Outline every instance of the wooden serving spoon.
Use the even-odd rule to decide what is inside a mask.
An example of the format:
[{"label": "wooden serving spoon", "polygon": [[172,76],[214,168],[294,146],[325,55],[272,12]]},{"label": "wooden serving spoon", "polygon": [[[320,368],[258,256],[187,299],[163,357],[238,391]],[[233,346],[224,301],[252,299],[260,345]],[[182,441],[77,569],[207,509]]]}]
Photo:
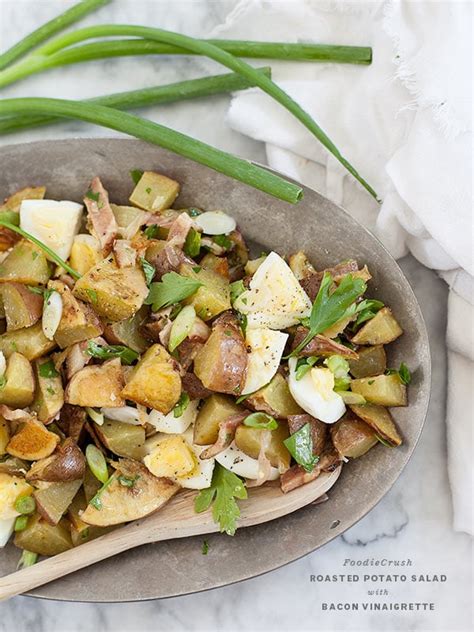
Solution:
[{"label": "wooden serving spoon", "polygon": [[[178,494],[171,499],[168,504],[155,513],[141,520],[136,521],[89,542],[24,569],[0,578],[0,601],[22,593],[122,552],[141,545],[170,539],[207,534],[220,531],[213,520],[211,510],[198,514],[194,512],[194,500],[196,493],[192,491],[185,491]],[[239,528],[260,524],[289,514],[317,500],[333,485],[339,476],[341,467],[330,473],[322,473],[316,480],[286,494],[282,493],[277,483],[269,483],[249,490],[249,498],[239,502],[241,514],[238,524]]]}]

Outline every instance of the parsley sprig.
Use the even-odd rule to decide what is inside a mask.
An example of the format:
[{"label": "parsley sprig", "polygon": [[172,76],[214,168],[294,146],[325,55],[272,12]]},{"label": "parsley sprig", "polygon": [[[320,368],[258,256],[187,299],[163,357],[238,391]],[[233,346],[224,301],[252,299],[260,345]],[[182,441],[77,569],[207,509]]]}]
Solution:
[{"label": "parsley sprig", "polygon": [[409,385],[411,381],[412,377],[410,370],[404,362],[402,362],[399,369],[387,369],[385,373],[388,375],[397,374],[404,385]]},{"label": "parsley sprig", "polygon": [[151,283],[149,294],[144,304],[152,305],[152,310],[157,311],[164,307],[168,307],[185,299],[195,293],[203,285],[199,281],[181,275],[175,272],[169,272],[163,276],[161,282]]},{"label": "parsley sprig", "polygon": [[333,280],[329,272],[325,272],[317,295],[312,308],[308,323],[309,331],[301,343],[292,351],[291,356],[296,356],[316,335],[321,333],[345,317],[355,314],[357,307],[355,303],[356,299],[363,295],[366,290],[366,284],[361,278],[353,278],[352,274],[345,275],[335,290],[331,291]]},{"label": "parsley sprig", "polygon": [[90,340],[85,351],[89,355],[99,359],[106,360],[117,357],[121,359],[122,364],[129,365],[133,363],[139,356],[137,352],[128,347],[121,345],[101,345],[91,340]]},{"label": "parsley sprig", "polygon": [[316,464],[319,460],[319,456],[313,455],[313,445],[311,429],[311,424],[307,423],[285,440],[284,443],[286,447],[296,462],[300,465],[308,472],[312,472]]},{"label": "parsley sprig", "polygon": [[240,510],[235,499],[247,499],[247,491],[241,479],[233,473],[216,463],[211,485],[209,488],[201,490],[195,500],[194,508],[197,513],[205,512],[213,504],[212,512],[214,520],[219,526],[221,532],[225,532],[229,535],[234,535],[237,528],[237,521],[240,515]]}]

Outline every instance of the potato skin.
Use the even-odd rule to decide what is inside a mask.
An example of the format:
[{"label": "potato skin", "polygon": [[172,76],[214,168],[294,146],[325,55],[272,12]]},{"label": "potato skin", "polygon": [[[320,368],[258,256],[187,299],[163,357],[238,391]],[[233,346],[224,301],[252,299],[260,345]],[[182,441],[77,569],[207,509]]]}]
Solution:
[{"label": "potato skin", "polygon": [[[138,462],[126,459],[121,459],[118,464],[117,470],[112,481],[100,495],[100,500],[102,505],[100,510],[89,504],[80,518],[86,523],[97,526],[108,526],[139,519],[155,511],[167,502],[181,487],[167,478],[158,478],[151,474],[145,466]],[[124,486],[118,480],[120,474],[135,481],[131,487]]]},{"label": "potato skin", "polygon": [[238,395],[245,381],[247,365],[247,352],[245,342],[236,318],[230,313],[226,313],[217,319],[213,325],[212,333],[197,355],[194,361],[194,372],[206,388],[216,392]]},{"label": "potato skin", "polygon": [[86,366],[75,374],[68,383],[65,393],[65,402],[79,406],[96,407],[119,407],[125,404],[121,394],[124,380],[121,365],[120,359],[115,358],[99,365]]},{"label": "potato skin", "polygon": [[13,456],[29,461],[35,461],[49,456],[55,449],[59,441],[59,436],[47,430],[43,424],[35,419],[31,418],[24,423],[16,434],[11,438],[6,451]]},{"label": "potato skin", "polygon": [[131,373],[131,375],[121,393],[123,398],[155,409],[167,415],[180,398],[182,388],[180,375],[171,356],[161,344],[153,344],[146,352]]},{"label": "potato skin", "polygon": [[59,446],[54,454],[33,464],[33,465],[27,473],[25,479],[31,481],[64,482],[83,479],[85,471],[85,460],[84,455],[73,439],[67,438],[62,445]]},{"label": "potato skin", "polygon": [[0,285],[0,297],[4,307],[7,326],[7,331],[11,331],[16,330],[34,325],[41,317],[43,309],[43,297],[30,291],[26,286],[19,283],[4,283]]},{"label": "potato skin", "polygon": [[364,422],[352,413],[347,413],[344,417],[330,428],[331,439],[335,448],[341,456],[353,458],[358,458],[364,454],[377,443],[374,431]]}]

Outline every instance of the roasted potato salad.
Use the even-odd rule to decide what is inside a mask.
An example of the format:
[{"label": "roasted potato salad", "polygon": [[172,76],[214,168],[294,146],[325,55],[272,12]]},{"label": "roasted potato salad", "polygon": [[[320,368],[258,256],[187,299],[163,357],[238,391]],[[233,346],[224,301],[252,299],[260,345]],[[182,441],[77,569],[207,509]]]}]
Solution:
[{"label": "roasted potato salad", "polygon": [[[277,479],[285,494],[381,444],[393,448],[403,442],[388,407],[408,405],[409,367],[393,368],[389,346],[404,332],[391,307],[366,296],[371,277],[367,267],[353,259],[325,268],[302,253],[250,253],[233,217],[218,209],[180,208],[179,183],[162,173],[134,171],[135,188],[130,186],[129,205],[120,204],[95,176],[81,201],[47,200],[45,187],[25,188],[8,198],[5,208],[18,214],[22,238],[12,231],[0,230],[0,519],[0,546],[5,545],[13,531],[15,546],[41,556],[55,555],[104,534],[113,527],[147,516],[159,508],[183,488],[197,490],[195,511],[206,511],[218,497],[219,511],[214,512],[222,532],[234,534],[239,514],[236,498],[246,498],[247,489]],[[54,213],[62,213],[55,236],[43,229]]]}]

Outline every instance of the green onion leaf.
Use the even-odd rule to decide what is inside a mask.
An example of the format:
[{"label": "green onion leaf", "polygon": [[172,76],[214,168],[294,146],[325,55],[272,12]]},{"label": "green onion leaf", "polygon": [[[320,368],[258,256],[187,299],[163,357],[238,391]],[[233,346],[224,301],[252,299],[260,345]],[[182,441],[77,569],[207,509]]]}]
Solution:
[{"label": "green onion leaf", "polygon": [[59,373],[56,369],[53,360],[49,358],[49,360],[40,364],[38,370],[40,377],[47,378],[51,378],[58,377]]},{"label": "green onion leaf", "polygon": [[298,381],[302,379],[316,363],[318,360],[318,356],[310,356],[310,357],[298,359],[296,366],[295,375],[295,379]]},{"label": "green onion leaf", "polygon": [[131,365],[140,356],[137,352],[128,347],[121,345],[100,345],[94,341],[90,340],[85,350],[87,354],[93,357],[104,360],[117,357],[121,359],[122,364]]},{"label": "green onion leaf", "polygon": [[187,298],[196,292],[202,285],[199,281],[183,276],[175,272],[170,272],[163,275],[161,282],[151,284],[149,294],[144,304],[152,305],[152,310],[157,311],[164,307],[168,307],[178,302]]},{"label": "green onion leaf", "polygon": [[177,403],[173,409],[173,416],[176,418],[181,417],[188,406],[190,402],[190,396],[185,392],[183,392],[180,397]]},{"label": "green onion leaf", "polygon": [[95,509],[100,510],[102,509],[102,503],[101,496],[104,491],[112,482],[116,477],[114,473],[101,487],[94,496],[89,502]]},{"label": "green onion leaf", "polygon": [[192,227],[187,234],[184,246],[184,251],[189,257],[194,258],[198,256],[200,251],[201,245],[201,234]]},{"label": "green onion leaf", "polygon": [[1,219],[10,223],[16,226],[19,226],[20,220],[20,216],[18,212],[14,211],[5,210],[0,213],[0,217]]},{"label": "green onion leaf", "polygon": [[119,475],[118,477],[118,481],[121,485],[129,488],[133,487],[135,483],[140,477],[139,475],[134,476],[133,478],[124,476],[125,475]]},{"label": "green onion leaf", "polygon": [[149,287],[151,283],[152,282],[156,272],[155,267],[150,263],[143,257],[140,257],[140,263],[144,273],[147,286]]},{"label": "green onion leaf", "polygon": [[159,235],[159,232],[160,228],[158,225],[154,224],[149,226],[144,230],[144,235],[149,239],[153,239]]},{"label": "green onion leaf", "polygon": [[263,412],[256,412],[251,414],[244,419],[243,424],[249,427],[260,429],[275,430],[278,426],[278,422],[271,416]]},{"label": "green onion leaf", "polygon": [[240,515],[240,511],[237,503],[235,499],[243,499],[247,498],[247,491],[241,479],[233,473],[216,463],[210,487],[203,490],[196,496],[194,506],[196,512],[200,513],[207,510],[213,503],[213,516],[214,520],[219,526],[221,532],[225,532],[229,535],[234,535],[237,528],[237,521]]},{"label": "green onion leaf", "polygon": [[142,177],[144,172],[142,170],[134,169],[130,171],[130,175],[135,185],[137,185],[140,180]]},{"label": "green onion leaf", "polygon": [[398,374],[400,380],[404,385],[408,385],[411,383],[412,377],[411,373],[406,364],[402,362],[398,370],[389,368],[385,372],[386,375]]},{"label": "green onion leaf", "polygon": [[311,424],[307,423],[289,437],[283,442],[286,447],[296,462],[304,468],[308,472],[312,472],[316,464],[319,460],[318,456],[313,455],[313,446],[311,430]]},{"label": "green onion leaf", "polygon": [[16,518],[14,526],[14,531],[16,532],[20,532],[24,530],[27,526],[28,522],[28,516],[26,515],[21,515]]},{"label": "green onion leaf", "polygon": [[236,281],[231,283],[230,286],[230,295],[231,303],[233,304],[237,299],[246,289],[244,284],[242,280],[238,280]]},{"label": "green onion leaf", "polygon": [[202,543],[201,551],[203,555],[207,555],[209,550],[209,545],[207,541],[205,539]]},{"label": "green onion leaf", "polygon": [[102,452],[93,444],[89,444],[86,448],[85,452],[87,463],[93,475],[102,483],[106,483],[109,477],[108,472],[107,464],[104,456]]}]

